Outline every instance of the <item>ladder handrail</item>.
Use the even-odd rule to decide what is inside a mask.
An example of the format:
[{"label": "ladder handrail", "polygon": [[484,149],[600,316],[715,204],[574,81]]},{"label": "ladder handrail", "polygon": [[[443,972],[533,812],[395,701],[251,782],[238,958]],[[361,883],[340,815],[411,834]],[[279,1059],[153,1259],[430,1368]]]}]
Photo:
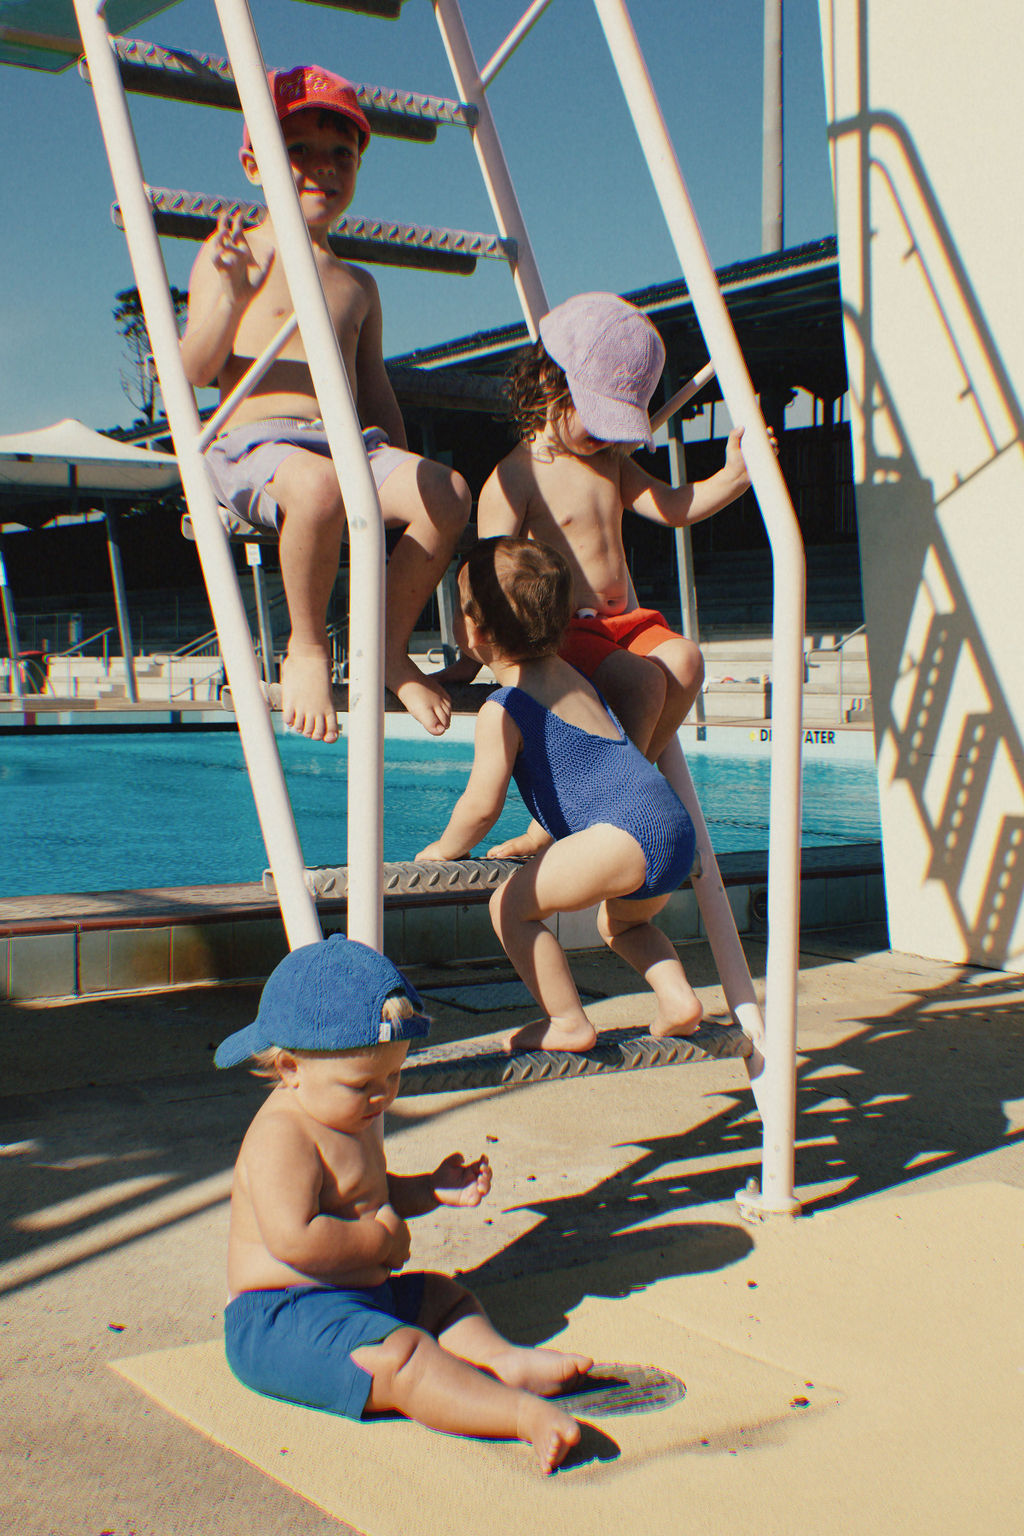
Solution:
[{"label": "ladder handrail", "polygon": [[380,951],[383,937],[383,664],[384,642],[383,579],[385,562],[383,520],[355,406],[301,208],[247,0],[214,0],[250,137],[327,439],[342,491],[348,525],[351,569],[358,574],[350,583],[350,674],[348,836],[353,878],[348,914],[348,935]]},{"label": "ladder handrail", "polygon": [[745,1192],[741,1200],[751,1214],[793,1214],[801,1208],[794,1191],[796,1092],[796,984],[799,950],[801,726],[804,627],[805,559],[799,526],[777,459],[672,146],[624,0],[593,0],[615,66],[725,399],[734,423],[747,430],[744,452],[768,534],[773,558],[773,712],[769,844],[769,901],[771,917],[767,958],[764,1069],[757,1099],[763,1126],[762,1187]]},{"label": "ladder handrail", "polygon": [[266,374],[296,330],[299,322],[293,311],[282,324],[264,350],[243,375],[236,386],[221,402],[204,426],[199,438],[199,448],[204,451],[218,434],[223,424]]},{"label": "ladder handrail", "polygon": [[552,2],[552,0],[534,0],[531,5],[479,73],[481,85],[486,89],[490,84],[524,38]]},{"label": "ladder handrail", "polygon": [[831,646],[811,646],[806,648],[805,655],[809,656],[817,654],[838,654],[843,650],[849,641],[866,632],[868,626],[864,623],[840,638],[838,642]]},{"label": "ladder handrail", "polygon": [[107,26],[93,0],[74,0],[75,14],[92,81],[95,102],[116,194],[125,215],[125,234],[149,334],[211,606],[218,629],[225,666],[237,708],[239,730],[264,841],[279,889],[282,915],[290,947],[322,938],[316,907],[305,885],[303,860],[269,711],[262,693],[254,650],[230,551],[199,447],[200,423],[194,395],[185,375],[164,264],[145,187],[136,140]]},{"label": "ladder handrail", "polygon": [[477,108],[477,121],[470,131],[487,192],[502,236],[515,242],[516,256],[512,268],[513,279],[530,334],[536,340],[540,319],[550,309],[526,227],[486,96],[486,88],[480,74],[457,0],[432,0],[438,26],[456,85],[462,99]]},{"label": "ladder handrail", "polygon": [[652,431],[656,431],[675,414],[708,383],[715,377],[715,365],[710,361],[700,370],[650,417]]},{"label": "ladder handrail", "polygon": [[116,625],[111,625],[80,641],[68,648],[59,652],[48,652],[49,660],[67,659],[77,654],[82,648],[116,632]]}]

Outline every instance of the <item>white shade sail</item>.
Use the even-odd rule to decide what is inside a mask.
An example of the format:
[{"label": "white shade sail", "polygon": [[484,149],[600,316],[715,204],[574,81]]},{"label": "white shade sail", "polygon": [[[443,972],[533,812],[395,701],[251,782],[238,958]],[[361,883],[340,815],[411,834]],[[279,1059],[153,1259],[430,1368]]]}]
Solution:
[{"label": "white shade sail", "polygon": [[173,489],[181,479],[174,455],[135,447],[100,433],[69,417],[50,426],[18,434],[0,435],[0,493],[23,489],[91,491],[111,494],[150,493]]}]

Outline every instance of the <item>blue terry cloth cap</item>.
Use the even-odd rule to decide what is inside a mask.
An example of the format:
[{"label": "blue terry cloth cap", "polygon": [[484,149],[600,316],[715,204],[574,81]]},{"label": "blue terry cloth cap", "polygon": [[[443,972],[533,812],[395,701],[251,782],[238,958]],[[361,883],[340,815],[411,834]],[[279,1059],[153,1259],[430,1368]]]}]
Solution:
[{"label": "blue terry cloth cap", "polygon": [[[387,957],[358,941],[336,934],[326,940],[294,949],[277,966],[264,985],[256,1020],[222,1041],[213,1058],[217,1067],[231,1067],[270,1047],[299,1050],[333,1052],[370,1047],[426,1035],[430,1025],[418,993]],[[381,1016],[386,998],[399,994],[408,998],[415,1011],[408,1017],[393,1021]]]},{"label": "blue terry cloth cap", "polygon": [[665,347],[655,327],[640,309],[615,294],[600,291],[577,294],[546,314],[539,323],[540,339],[549,356],[564,370],[574,408],[588,434],[603,442],[654,444],[647,410],[665,365]]}]

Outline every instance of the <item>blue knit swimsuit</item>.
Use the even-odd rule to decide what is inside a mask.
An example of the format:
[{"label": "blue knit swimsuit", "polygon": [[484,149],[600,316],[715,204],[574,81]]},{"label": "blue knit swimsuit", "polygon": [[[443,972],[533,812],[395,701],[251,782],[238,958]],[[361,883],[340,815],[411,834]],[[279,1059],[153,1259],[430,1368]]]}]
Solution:
[{"label": "blue knit swimsuit", "polygon": [[488,697],[507,710],[522,734],[523,746],[515,761],[512,775],[531,814],[556,841],[597,824],[609,824],[629,833],[639,843],[646,860],[646,881],[627,898],[638,900],[667,894],[678,888],[690,872],[695,852],[695,831],[687,811],[666,780],[626,736],[614,714],[607,712],[620,733],[618,741],[596,736],[565,721],[518,687],[501,687]]}]

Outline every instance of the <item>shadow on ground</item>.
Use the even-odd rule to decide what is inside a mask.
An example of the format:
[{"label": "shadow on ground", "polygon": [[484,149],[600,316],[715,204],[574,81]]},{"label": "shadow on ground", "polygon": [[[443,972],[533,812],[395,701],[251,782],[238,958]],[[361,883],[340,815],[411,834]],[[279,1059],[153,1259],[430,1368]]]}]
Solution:
[{"label": "shadow on ground", "polygon": [[[251,1015],[254,989],[226,989],[44,1009],[0,1008],[7,1069],[0,1091],[0,1289],[10,1292],[224,1201],[236,1149],[265,1089],[242,1073],[217,1075],[209,1065],[213,1044]],[[884,1008],[858,1018],[856,988],[849,989],[850,1013],[830,1029],[835,1041],[802,1050],[798,1075],[798,1185],[811,1193],[806,1208],[821,1209],[872,1194],[1021,1141],[1005,1106],[1024,1097],[1024,977],[966,969],[930,986],[924,969]],[[668,1273],[720,1268],[741,1258],[750,1245],[743,1228],[677,1219],[689,1209],[731,1199],[760,1165],[760,1126],[748,1088],[723,1093],[721,1107],[688,1133],[630,1139],[638,1153],[622,1171],[582,1192],[528,1204],[538,1223],[466,1277],[481,1285],[541,1271],[552,1276],[543,1332],[554,1331],[581,1296],[572,1272],[597,1258],[614,1257],[618,1275],[628,1266],[633,1291]],[[659,1069],[687,1075],[683,1092],[694,1093],[699,1067]],[[813,972],[838,956],[809,954],[801,970]],[[875,993],[885,954],[858,961],[875,968]],[[48,1060],[60,1086],[46,1092]]]}]

